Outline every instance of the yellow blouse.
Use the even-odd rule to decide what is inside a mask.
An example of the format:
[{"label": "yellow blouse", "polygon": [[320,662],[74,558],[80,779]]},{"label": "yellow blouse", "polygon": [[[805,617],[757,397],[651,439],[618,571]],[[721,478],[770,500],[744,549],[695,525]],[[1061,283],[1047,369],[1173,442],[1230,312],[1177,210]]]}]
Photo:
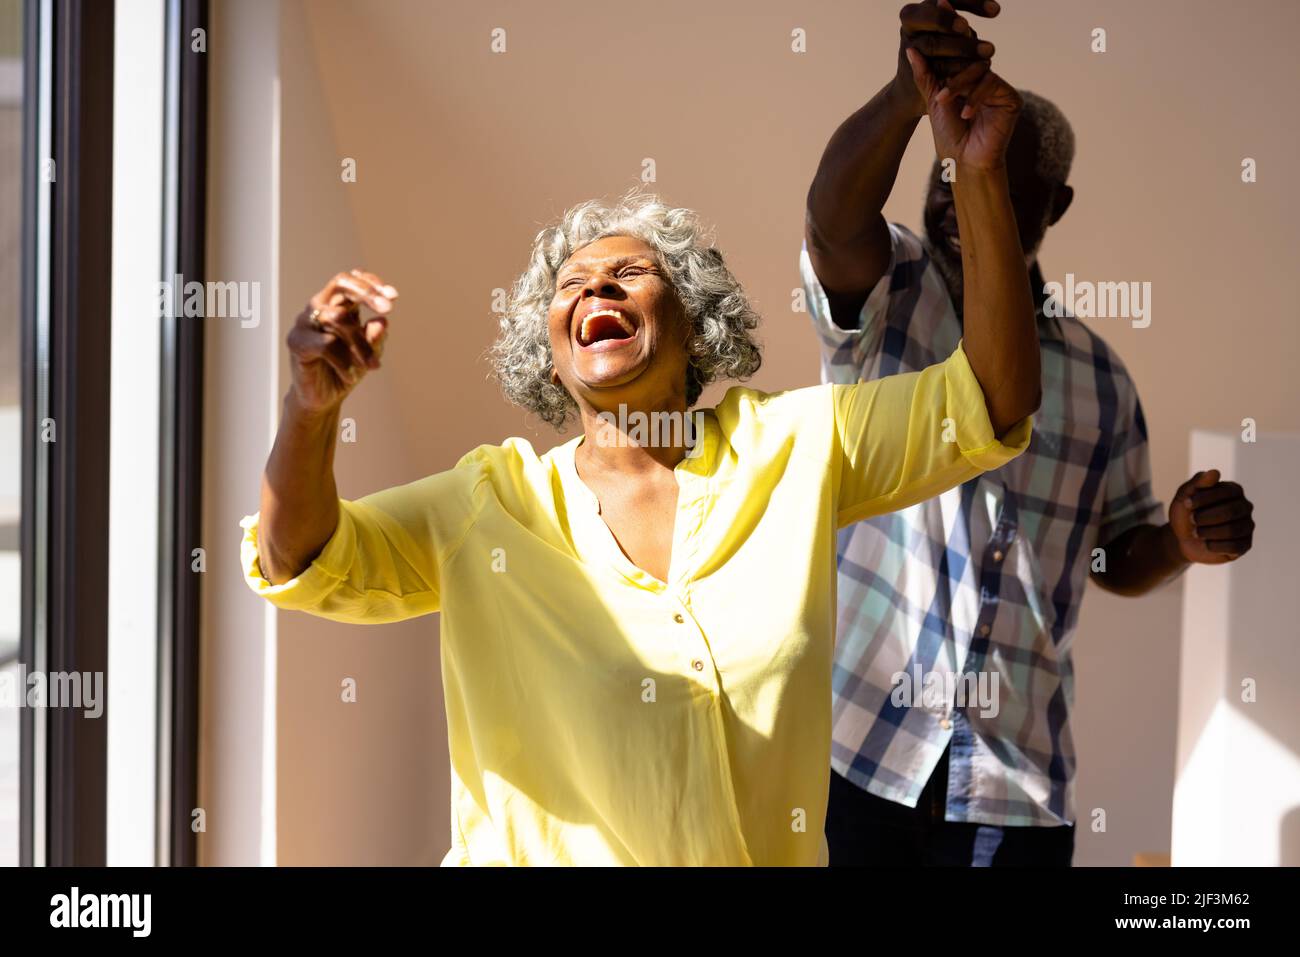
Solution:
[{"label": "yellow blouse", "polygon": [[338,528],[310,567],[290,582],[274,586],[261,576],[257,551],[257,515],[243,519],[242,563],[251,589],[281,607],[353,623],[386,622],[441,611],[442,668],[452,769],[451,849],[443,864],[811,865],[825,862],[823,831],[830,763],[831,663],[835,633],[836,529],[920,501],[1013,459],[1029,444],[1029,418],[998,442],[980,389],[960,344],[950,358],[923,371],[854,385],[822,385],[772,394],[734,386],[715,409],[705,410],[701,451],[675,467],[680,486],[668,582],[660,582],[625,558],[573,464],[581,435],[539,456],[524,438],[475,448],[447,471],[341,505]]}]

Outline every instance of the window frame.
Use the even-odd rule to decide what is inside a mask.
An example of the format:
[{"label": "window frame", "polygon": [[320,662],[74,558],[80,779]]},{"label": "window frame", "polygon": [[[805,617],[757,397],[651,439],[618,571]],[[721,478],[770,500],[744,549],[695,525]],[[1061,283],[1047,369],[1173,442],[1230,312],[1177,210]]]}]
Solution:
[{"label": "window frame", "polygon": [[[22,454],[20,663],[32,672],[108,672],[110,515],[111,323],[105,321],[112,287],[114,0],[25,0],[20,325]],[[160,319],[159,532],[155,556],[159,577],[157,613],[157,865],[195,865],[198,838],[189,824],[198,792],[200,575],[191,570],[191,551],[200,541],[202,513],[203,322],[181,317]],[[107,862],[107,730],[111,700],[97,719],[71,708],[23,708],[19,718],[19,861],[22,866],[104,866]],[[207,55],[191,48],[192,30],[208,30],[208,0],[165,0],[164,187],[160,279],[204,280],[207,128]],[[55,441],[42,441],[43,422],[54,420]],[[47,157],[54,161],[54,182],[43,179]]]},{"label": "window frame", "polygon": [[[103,321],[112,268],[113,43],[114,0],[85,4],[70,0],[27,0],[25,7],[22,292],[22,596],[20,661],[39,672],[107,672],[108,502],[109,324]],[[103,865],[106,845],[107,704],[97,719],[76,708],[23,708],[20,715],[20,865]],[[46,419],[54,422],[54,441],[40,440]],[[53,159],[53,182],[46,181],[46,159]]]},{"label": "window frame", "polygon": [[[202,537],[204,321],[179,317],[162,319],[159,552],[158,557],[158,811],[157,864],[193,867],[197,862],[197,836],[192,827],[192,811],[198,806],[199,680],[202,575],[192,571],[192,552]],[[164,199],[163,278],[181,275],[188,281],[205,281],[207,117],[208,86],[207,54],[193,50],[192,37],[197,29],[209,35],[209,0],[167,0],[165,39]]]}]

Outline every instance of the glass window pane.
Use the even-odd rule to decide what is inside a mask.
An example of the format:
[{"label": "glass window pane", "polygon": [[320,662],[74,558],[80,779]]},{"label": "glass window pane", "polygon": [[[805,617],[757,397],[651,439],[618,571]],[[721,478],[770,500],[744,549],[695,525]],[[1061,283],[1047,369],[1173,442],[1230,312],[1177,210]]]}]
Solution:
[{"label": "glass window pane", "polygon": [[20,408],[20,325],[23,117],[22,113],[23,39],[21,0],[0,0],[0,866],[18,865],[19,709],[14,706],[23,689],[17,661],[20,619],[20,569],[19,535],[21,456]]}]

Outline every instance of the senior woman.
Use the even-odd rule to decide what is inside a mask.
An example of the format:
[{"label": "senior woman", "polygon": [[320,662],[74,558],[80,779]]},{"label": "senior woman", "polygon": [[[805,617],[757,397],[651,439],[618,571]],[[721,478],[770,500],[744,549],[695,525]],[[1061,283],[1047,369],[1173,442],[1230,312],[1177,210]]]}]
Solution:
[{"label": "senior woman", "polygon": [[451,849],[444,864],[814,864],[824,862],[837,529],[874,514],[913,504],[1004,463],[1026,447],[1040,378],[1033,308],[1001,159],[1020,104],[1013,90],[985,69],[942,91],[922,61],[913,64],[930,100],[937,149],[957,161],[956,203],[965,260],[965,338],[948,360],[919,373],[852,385],[823,385],[771,394],[736,386],[690,430],[659,443],[621,430],[630,415],[684,417],[711,380],[746,377],[759,366],[755,316],[719,253],[705,245],[695,216],[644,196],[578,206],[536,238],[529,267],[515,285],[494,356],[506,396],[558,427],[576,413],[582,434],[541,454],[520,437],[473,449],[448,471],[353,501],[339,500],[331,474],[340,405],[367,368],[375,368],[397,291],[369,272],[340,274],[315,296],[288,336],[294,379],[264,476],[260,513],[244,520],[243,563],[251,588],[280,606],[347,622],[386,622],[441,611],[442,665],[452,768]]}]

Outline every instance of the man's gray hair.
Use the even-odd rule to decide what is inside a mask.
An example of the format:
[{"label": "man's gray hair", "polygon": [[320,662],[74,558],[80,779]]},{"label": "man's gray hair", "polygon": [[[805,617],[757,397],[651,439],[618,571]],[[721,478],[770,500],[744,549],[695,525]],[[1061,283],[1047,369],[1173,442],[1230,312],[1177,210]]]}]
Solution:
[{"label": "man's gray hair", "polygon": [[761,366],[760,347],[751,334],[759,322],[741,287],[710,242],[694,211],[667,206],[656,196],[633,190],[612,204],[593,199],[567,210],[559,223],[541,230],[534,240],[529,266],[514,284],[491,355],[493,369],[507,398],[560,429],[578,406],[564,387],[551,381],[553,364],[547,320],[559,269],[572,253],[591,242],[610,236],[634,237],[649,245],[683,305],[690,329],[686,344],[688,359],[686,394],[688,407],[696,402],[705,386],[717,379],[745,379]]},{"label": "man's gray hair", "polygon": [[1027,119],[1032,123],[1037,133],[1037,156],[1036,171],[1045,181],[1055,184],[1066,183],[1075,153],[1075,137],[1069,122],[1057,106],[1042,96],[1026,90],[1019,90],[1023,103],[1021,114],[1021,122]]}]

